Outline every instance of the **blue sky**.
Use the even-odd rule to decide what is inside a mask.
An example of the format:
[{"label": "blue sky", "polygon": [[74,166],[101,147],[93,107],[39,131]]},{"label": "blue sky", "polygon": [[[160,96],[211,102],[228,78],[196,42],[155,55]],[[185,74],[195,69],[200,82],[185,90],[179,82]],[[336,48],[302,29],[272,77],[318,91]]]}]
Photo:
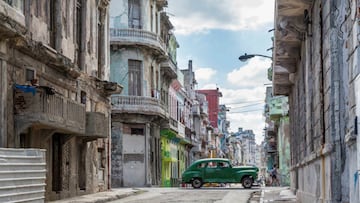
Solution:
[{"label": "blue sky", "polygon": [[230,111],[227,116],[230,121],[230,131],[235,132],[240,127],[254,130],[258,144],[263,139],[262,130],[265,126],[263,111],[265,95],[265,88],[264,84],[270,83],[267,78],[267,70],[271,65],[271,60],[264,58],[256,57],[244,63],[239,61],[238,57],[244,53],[253,54],[261,54],[271,56],[272,51],[265,51],[273,45],[271,39],[273,33],[267,31],[273,28],[274,8],[274,0],[169,0],[169,4],[166,10],[169,14],[171,20],[175,27],[174,31],[180,46],[178,50],[177,60],[179,68],[183,69],[187,67],[188,60],[192,59],[196,78],[198,82],[198,89],[212,89],[218,87],[223,94],[220,103],[225,104],[230,107]]}]

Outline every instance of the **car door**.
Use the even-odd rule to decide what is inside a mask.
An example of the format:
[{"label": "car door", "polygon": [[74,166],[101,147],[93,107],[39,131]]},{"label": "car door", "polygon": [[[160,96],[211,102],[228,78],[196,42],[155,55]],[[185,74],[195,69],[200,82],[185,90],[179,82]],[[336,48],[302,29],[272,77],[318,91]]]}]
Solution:
[{"label": "car door", "polygon": [[216,182],[233,182],[233,174],[231,166],[228,161],[219,161],[218,164],[217,176],[219,180]]},{"label": "car door", "polygon": [[211,162],[208,162],[205,168],[204,173],[204,178],[203,182],[210,182],[208,183],[214,182],[218,182],[216,181],[217,179],[218,173],[217,162],[213,161],[209,161]]},{"label": "car door", "polygon": [[235,178],[234,176],[234,172],[229,162],[227,161],[221,161],[220,163],[219,161],[218,167],[222,170],[219,170],[219,177],[221,177],[223,183],[224,182],[228,182],[226,183],[233,182],[234,182]]}]

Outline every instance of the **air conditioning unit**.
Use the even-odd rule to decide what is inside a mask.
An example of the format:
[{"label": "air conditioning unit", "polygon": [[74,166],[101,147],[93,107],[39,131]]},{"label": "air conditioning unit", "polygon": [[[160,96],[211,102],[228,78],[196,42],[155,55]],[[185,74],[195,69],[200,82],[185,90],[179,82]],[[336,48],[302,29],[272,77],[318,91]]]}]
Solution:
[{"label": "air conditioning unit", "polygon": [[32,68],[26,68],[25,71],[25,81],[26,85],[38,85],[38,82],[36,76],[36,70]]}]

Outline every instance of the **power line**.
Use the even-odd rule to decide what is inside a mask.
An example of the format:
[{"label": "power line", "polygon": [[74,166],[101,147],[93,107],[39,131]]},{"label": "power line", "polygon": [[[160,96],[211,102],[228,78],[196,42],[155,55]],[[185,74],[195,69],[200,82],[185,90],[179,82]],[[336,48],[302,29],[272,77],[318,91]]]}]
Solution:
[{"label": "power line", "polygon": [[253,106],[261,105],[265,103],[260,102],[258,103],[256,103],[248,105],[236,107],[228,107],[231,109],[245,108]]},{"label": "power line", "polygon": [[226,113],[228,114],[232,114],[233,113],[233,114],[237,113],[241,113],[252,112],[260,111],[264,111],[264,109],[256,109],[254,110],[242,111],[236,112],[230,112],[232,111]]},{"label": "power line", "polygon": [[219,104],[222,105],[229,105],[244,104],[248,103],[261,102],[266,102],[263,100],[257,100],[253,101],[240,101],[236,103],[231,103]]}]

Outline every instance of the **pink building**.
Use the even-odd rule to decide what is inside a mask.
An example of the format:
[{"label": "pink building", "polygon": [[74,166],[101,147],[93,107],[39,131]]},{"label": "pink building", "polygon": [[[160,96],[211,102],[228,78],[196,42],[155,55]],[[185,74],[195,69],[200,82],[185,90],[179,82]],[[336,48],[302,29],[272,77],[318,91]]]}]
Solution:
[{"label": "pink building", "polygon": [[219,98],[222,97],[222,93],[220,92],[218,88],[217,89],[209,90],[197,90],[196,92],[203,94],[206,96],[206,100],[208,101],[208,112],[210,124],[213,128],[218,128],[218,122],[219,104]]}]

